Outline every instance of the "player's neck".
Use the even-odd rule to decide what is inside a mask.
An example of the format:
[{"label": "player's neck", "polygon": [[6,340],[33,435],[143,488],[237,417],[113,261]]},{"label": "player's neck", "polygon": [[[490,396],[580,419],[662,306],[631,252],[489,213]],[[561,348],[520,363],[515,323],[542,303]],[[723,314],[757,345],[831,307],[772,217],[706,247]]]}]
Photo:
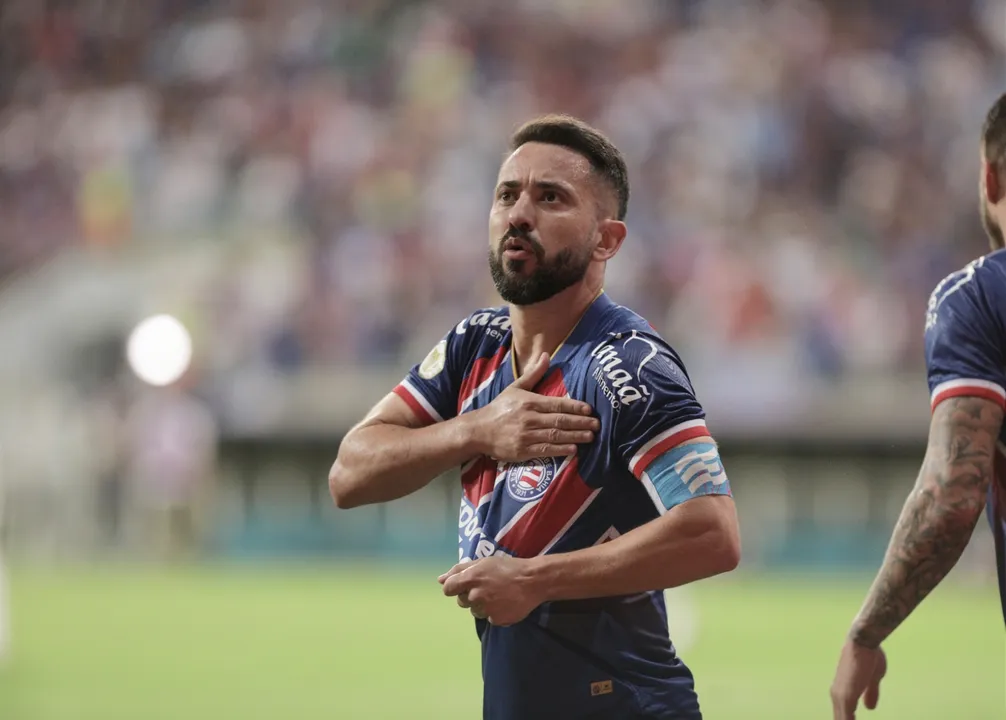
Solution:
[{"label": "player's neck", "polygon": [[512,347],[518,372],[522,372],[528,361],[544,352],[551,355],[561,346],[584,314],[601,292],[600,286],[593,283],[579,283],[543,302],[528,306],[510,306],[510,313],[512,336]]}]

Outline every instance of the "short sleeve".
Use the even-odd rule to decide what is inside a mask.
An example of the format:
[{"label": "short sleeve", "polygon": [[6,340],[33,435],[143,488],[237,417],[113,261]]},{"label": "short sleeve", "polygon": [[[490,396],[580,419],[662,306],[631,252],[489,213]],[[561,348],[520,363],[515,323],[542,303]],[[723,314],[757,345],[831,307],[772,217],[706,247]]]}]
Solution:
[{"label": "short sleeve", "polygon": [[989,270],[984,267],[985,258],[981,258],[943,280],[934,290],[928,303],[925,331],[925,355],[932,410],[945,399],[962,396],[984,397],[1006,408],[1006,360],[1002,345],[1004,335],[1001,321],[983,286],[983,281],[999,279],[995,277],[988,278]]},{"label": "short sleeve", "polygon": [[406,402],[415,413],[428,424],[444,421],[456,416],[463,364],[463,338],[458,335],[457,328],[454,328],[435,345],[421,362],[412,367],[408,374],[393,391]]},{"label": "short sleeve", "polygon": [[634,331],[624,335],[616,336],[608,346],[597,353],[599,365],[595,372],[599,382],[605,382],[617,399],[613,438],[617,452],[633,474],[639,479],[656,458],[686,441],[708,435],[703,408],[697,399],[679,358],[658,336]]}]

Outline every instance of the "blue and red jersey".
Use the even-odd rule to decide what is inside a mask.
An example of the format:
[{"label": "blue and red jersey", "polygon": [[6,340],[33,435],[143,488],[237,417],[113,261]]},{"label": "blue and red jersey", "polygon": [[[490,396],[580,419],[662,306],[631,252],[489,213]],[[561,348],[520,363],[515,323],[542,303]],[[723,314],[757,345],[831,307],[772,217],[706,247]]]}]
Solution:
[{"label": "blue and red jersey", "polygon": [[[930,297],[926,316],[925,343],[928,378],[932,410],[948,398],[964,396],[985,398],[1006,409],[1006,251],[997,251],[976,260],[941,281]],[[1000,432],[997,444],[994,475],[988,492],[986,509],[995,544],[998,576],[1003,615],[1006,622],[1006,426]]]},{"label": "blue and red jersey", "polygon": [[[679,357],[641,317],[600,294],[556,353],[535,393],[583,400],[592,406],[602,426],[596,440],[568,458],[542,458],[510,464],[479,456],[462,467],[459,524],[459,559],[476,559],[499,553],[525,558],[547,553],[569,552],[606,542],[660,516],[678,504],[698,495],[731,493],[720,462],[708,452],[685,452],[681,444],[709,434],[702,409]],[[482,646],[485,718],[497,720],[608,718],[701,718],[691,672],[678,656],[668,634],[667,614],[661,591],[632,596],[545,603],[515,626],[498,627],[475,621]],[[508,307],[479,310],[453,328],[394,391],[427,423],[440,422],[486,406],[515,380]]]}]

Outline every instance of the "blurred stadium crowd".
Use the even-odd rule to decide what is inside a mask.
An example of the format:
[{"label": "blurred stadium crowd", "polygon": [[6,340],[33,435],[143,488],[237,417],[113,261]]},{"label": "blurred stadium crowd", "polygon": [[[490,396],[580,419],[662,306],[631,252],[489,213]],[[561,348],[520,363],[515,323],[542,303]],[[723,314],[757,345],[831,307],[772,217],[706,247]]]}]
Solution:
[{"label": "blurred stadium crowd", "polygon": [[692,362],[726,368],[737,355],[778,371],[828,376],[920,366],[923,309],[929,290],[944,274],[986,249],[976,213],[978,132],[987,105],[1006,85],[1006,4],[1001,0],[843,0],[687,1],[631,0],[477,2],[385,0],[193,0],[7,1],[0,8],[0,263],[4,278],[34,266],[69,243],[100,253],[186,247],[227,237],[267,238],[284,252],[261,255],[251,239],[228,268],[191,298],[218,369],[255,360],[277,370],[414,361],[416,336],[435,337],[476,307],[496,303],[486,268],[486,216],[495,174],[510,129],[534,114],[562,110],[582,116],[608,132],[627,156],[632,184],[629,242],[609,270],[609,293],[647,316]]}]

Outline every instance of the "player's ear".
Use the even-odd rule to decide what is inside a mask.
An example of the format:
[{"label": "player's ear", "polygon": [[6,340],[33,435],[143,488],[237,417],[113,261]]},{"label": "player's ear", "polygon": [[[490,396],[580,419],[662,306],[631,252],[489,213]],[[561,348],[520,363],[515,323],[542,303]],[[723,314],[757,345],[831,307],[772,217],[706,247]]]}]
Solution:
[{"label": "player's ear", "polygon": [[984,188],[985,198],[992,204],[998,203],[1003,197],[1005,189],[1000,179],[998,169],[995,164],[987,161],[983,161]]},{"label": "player's ear", "polygon": [[598,227],[600,239],[594,251],[594,260],[606,261],[612,258],[618,251],[627,234],[627,228],[624,222],[612,219],[601,220]]}]

